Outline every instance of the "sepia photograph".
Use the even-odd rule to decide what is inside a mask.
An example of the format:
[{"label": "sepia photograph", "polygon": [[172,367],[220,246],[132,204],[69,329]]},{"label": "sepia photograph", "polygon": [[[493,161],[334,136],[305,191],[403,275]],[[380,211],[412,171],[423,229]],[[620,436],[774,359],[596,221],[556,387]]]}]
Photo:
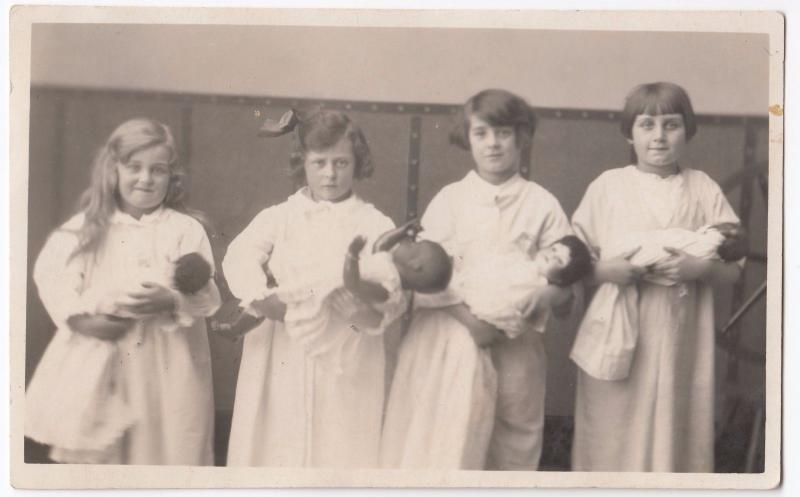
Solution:
[{"label": "sepia photograph", "polygon": [[783,141],[784,17],[778,12],[377,11],[23,6],[11,10],[11,480],[15,488],[460,487],[771,488],[781,482],[783,238]]}]

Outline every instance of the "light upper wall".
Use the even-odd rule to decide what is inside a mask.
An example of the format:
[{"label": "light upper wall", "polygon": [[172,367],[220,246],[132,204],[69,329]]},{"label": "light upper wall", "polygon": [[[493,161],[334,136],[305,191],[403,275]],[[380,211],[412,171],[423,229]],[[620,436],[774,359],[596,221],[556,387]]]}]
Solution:
[{"label": "light upper wall", "polygon": [[402,102],[460,103],[473,93],[488,87],[502,87],[521,94],[534,106],[562,108],[619,109],[627,91],[638,83],[669,79],[688,89],[698,113],[766,115],[768,83],[768,37],[756,34],[677,33],[446,29],[226,26],[39,24],[33,30],[31,81],[36,84],[220,94]]}]

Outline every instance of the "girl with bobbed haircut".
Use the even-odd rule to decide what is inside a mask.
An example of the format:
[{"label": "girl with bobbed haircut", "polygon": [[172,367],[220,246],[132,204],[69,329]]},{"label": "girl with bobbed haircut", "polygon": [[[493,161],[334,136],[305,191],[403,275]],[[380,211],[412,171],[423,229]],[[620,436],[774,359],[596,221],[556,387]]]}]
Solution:
[{"label": "girl with bobbed haircut", "polygon": [[475,116],[479,118],[493,126],[514,126],[517,146],[521,150],[529,146],[533,138],[537,123],[537,119],[535,113],[523,99],[506,90],[498,89],[486,89],[469,98],[457,114],[455,123],[450,135],[450,143],[468,151],[470,150],[469,134],[470,128],[470,116]]},{"label": "girl with bobbed haircut", "polygon": [[294,149],[290,155],[289,162],[289,174],[295,180],[305,182],[304,162],[308,151],[315,151],[324,150],[334,146],[344,137],[350,141],[355,162],[354,179],[360,179],[369,178],[373,171],[372,156],[366,139],[360,127],[345,114],[337,111],[327,111],[317,110],[305,116],[300,115],[295,126],[295,134]]},{"label": "girl with bobbed haircut", "polygon": [[[454,260],[453,282],[441,294],[415,294],[413,317],[399,350],[383,426],[381,465],[387,468],[537,470],[543,442],[546,358],[543,336],[546,308],[568,304],[572,290],[548,283],[539,294],[525,305],[524,317],[512,318],[519,330],[502,330],[478,317],[460,295],[459,281],[471,272],[485,270],[484,257],[474,257],[494,248],[511,251],[538,252],[573,232],[558,200],[546,188],[521,176],[522,150],[530,146],[537,123],[533,109],[520,97],[502,89],[486,89],[467,99],[456,119],[450,138],[452,145],[471,152],[472,168],[459,180],[444,186],[430,201],[421,220],[423,238],[440,244]],[[500,289],[513,290],[512,283],[507,281]]]},{"label": "girl with bobbed haircut", "polygon": [[632,139],[632,127],[637,116],[643,114],[653,115],[674,114],[682,114],[687,142],[696,134],[696,117],[689,96],[683,88],[676,84],[668,82],[656,82],[637,86],[626,97],[625,104],[622,112],[621,129],[622,134],[628,139]]},{"label": "girl with bobbed haircut", "polygon": [[[721,188],[706,172],[682,164],[687,142],[696,132],[696,118],[687,92],[675,83],[658,82],[639,85],[628,93],[622,113],[621,132],[633,147],[634,161],[628,165],[606,169],[590,183],[572,218],[573,230],[589,249],[595,262],[593,273],[586,283],[598,287],[579,327],[570,357],[578,364],[572,454],[572,471],[714,472],[715,332],[714,293],[720,286],[733,284],[741,275],[741,268],[736,262],[698,256],[662,242],[663,259],[648,265],[636,257],[642,246],[620,253],[616,248],[626,240],[644,233],[678,229],[696,232],[709,226],[742,224]],[[615,300],[627,308],[628,319],[606,309],[604,294],[616,299],[625,292],[630,296]],[[614,327],[615,339],[604,333]]]}]

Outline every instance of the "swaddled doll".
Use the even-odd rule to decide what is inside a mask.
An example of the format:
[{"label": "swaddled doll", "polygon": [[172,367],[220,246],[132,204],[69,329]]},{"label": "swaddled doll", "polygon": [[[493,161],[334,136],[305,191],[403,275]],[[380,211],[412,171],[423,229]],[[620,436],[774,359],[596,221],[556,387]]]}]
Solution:
[{"label": "swaddled doll", "polygon": [[[508,246],[486,246],[466,257],[477,257],[479,261],[464,263],[467,269],[458,273],[454,286],[456,292],[475,316],[494,325],[509,337],[514,338],[527,329],[528,321],[524,318],[525,310],[531,306],[539,290],[550,284],[567,287],[583,278],[591,269],[591,257],[587,248],[580,239],[572,235],[563,237],[544,249],[536,251],[526,245],[527,236]],[[548,313],[544,312],[532,324],[534,329],[543,333]]]},{"label": "swaddled doll", "polygon": [[[177,259],[172,266],[168,268],[166,278],[168,287],[184,295],[193,295],[205,287],[211,277],[211,266],[199,253],[193,252],[184,255]],[[134,314],[113,306],[104,309],[102,314],[88,319],[88,315],[80,314],[70,316],[67,321],[72,328],[80,328],[84,331],[91,331],[95,330],[99,333],[100,328],[115,330],[107,338],[117,338],[132,326],[136,318]],[[181,315],[178,309],[171,317],[176,321],[176,325],[182,325],[186,318]],[[133,289],[125,289],[135,291],[137,287],[148,288],[148,282],[136,282]],[[154,279],[162,279],[156,274]]]},{"label": "swaddled doll", "polygon": [[[638,293],[636,285],[619,286],[613,283],[605,283],[599,286],[578,330],[577,337],[570,356],[587,374],[602,380],[622,380],[628,376],[638,340]],[[656,274],[651,270],[654,266],[681,251],[698,258],[715,258],[728,262],[740,260],[747,254],[747,242],[743,229],[736,223],[721,223],[703,227],[696,231],[677,228],[633,233],[612,244],[603,251],[602,258],[611,258],[624,254],[631,254],[629,260],[634,265],[646,268],[641,278],[646,282],[666,286],[679,285],[677,290],[680,298],[686,295],[686,283],[678,283],[662,274]]]},{"label": "swaddled doll", "polygon": [[[284,319],[289,333],[294,336],[303,335],[303,330],[318,329],[320,319],[328,319],[327,310],[324,305],[324,300],[333,290],[343,287],[360,299],[383,312],[385,323],[395,319],[404,311],[402,291],[406,290],[427,293],[442,291],[449,283],[452,273],[452,262],[440,244],[424,240],[414,241],[420,228],[416,219],[405,224],[385,233],[374,243],[372,253],[362,259],[360,256],[367,240],[360,236],[353,239],[348,248],[341,275],[322,276],[323,284],[311,296],[305,287],[279,286],[274,289],[288,308]],[[212,323],[212,329],[228,337],[236,337],[245,334],[262,322],[264,318],[252,305],[244,310],[234,323]]]}]

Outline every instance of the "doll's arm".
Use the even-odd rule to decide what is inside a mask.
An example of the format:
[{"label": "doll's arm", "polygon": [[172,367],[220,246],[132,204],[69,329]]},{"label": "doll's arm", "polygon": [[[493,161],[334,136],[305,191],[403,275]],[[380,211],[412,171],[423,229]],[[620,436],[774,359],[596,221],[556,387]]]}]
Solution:
[{"label": "doll's arm", "polygon": [[361,280],[360,276],[359,261],[359,255],[366,243],[365,237],[357,236],[351,243],[345,258],[343,273],[343,277],[344,287],[364,302],[369,304],[385,302],[389,296],[388,291],[378,284],[373,282]]},{"label": "doll's arm", "polygon": [[258,316],[256,311],[251,307],[248,307],[240,314],[234,322],[230,323],[224,323],[216,321],[211,321],[210,329],[214,332],[228,339],[235,340],[244,335],[259,325],[265,320],[265,316]]}]

